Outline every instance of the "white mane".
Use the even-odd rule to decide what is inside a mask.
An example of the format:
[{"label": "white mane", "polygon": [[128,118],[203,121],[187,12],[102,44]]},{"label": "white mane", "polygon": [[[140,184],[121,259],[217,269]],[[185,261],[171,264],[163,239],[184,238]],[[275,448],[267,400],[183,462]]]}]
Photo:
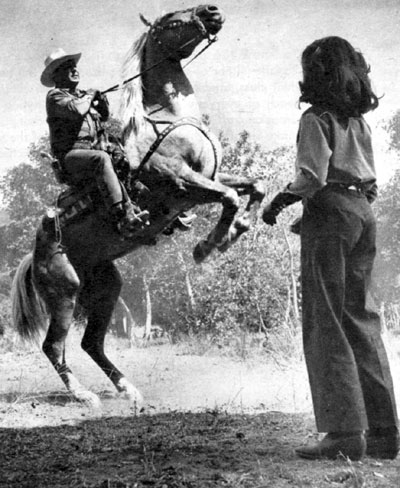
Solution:
[{"label": "white mane", "polygon": [[[120,116],[125,134],[133,130],[137,134],[144,123],[143,92],[142,77],[140,76],[125,85],[122,91],[120,106]],[[129,79],[142,71],[144,47],[149,33],[145,32],[135,41],[126,55],[122,68],[121,74],[123,80]]]}]

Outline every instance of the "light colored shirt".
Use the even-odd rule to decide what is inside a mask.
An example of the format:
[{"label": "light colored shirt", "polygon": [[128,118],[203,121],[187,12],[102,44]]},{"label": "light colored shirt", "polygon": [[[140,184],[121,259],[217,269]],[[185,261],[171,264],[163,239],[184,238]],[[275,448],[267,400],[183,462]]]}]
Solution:
[{"label": "light colored shirt", "polygon": [[310,197],[317,191],[321,189],[328,183],[338,183],[347,185],[368,183],[375,184],[376,178],[370,128],[363,117],[350,117],[346,123],[340,123],[334,114],[312,107],[303,114],[300,121],[297,143],[296,172],[295,180],[288,187],[289,191],[303,197]]}]

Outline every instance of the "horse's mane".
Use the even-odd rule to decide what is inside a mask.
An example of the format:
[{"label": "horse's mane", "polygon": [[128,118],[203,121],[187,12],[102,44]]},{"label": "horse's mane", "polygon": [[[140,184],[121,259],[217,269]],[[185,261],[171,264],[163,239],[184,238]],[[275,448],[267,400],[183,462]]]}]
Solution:
[{"label": "horse's mane", "polygon": [[[142,77],[140,76],[125,85],[122,91],[120,106],[120,117],[122,122],[124,134],[133,131],[137,134],[144,123],[145,111],[143,105],[143,90]],[[125,57],[122,68],[121,74],[123,80],[131,78],[142,71],[143,67],[144,48],[147,40],[148,33],[144,32],[132,45]]]}]

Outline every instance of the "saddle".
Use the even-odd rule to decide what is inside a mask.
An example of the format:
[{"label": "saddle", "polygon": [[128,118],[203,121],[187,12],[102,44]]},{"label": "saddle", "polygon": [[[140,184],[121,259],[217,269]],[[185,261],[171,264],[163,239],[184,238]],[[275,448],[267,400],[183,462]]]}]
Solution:
[{"label": "saddle", "polygon": [[[75,221],[94,210],[95,206],[99,205],[101,200],[98,194],[97,186],[95,182],[91,182],[80,186],[71,186],[59,194],[54,207],[48,210],[47,217],[52,218],[57,217],[58,224],[62,227],[71,222]],[[41,152],[41,156],[49,160],[56,180],[60,184],[64,185],[69,183],[64,171],[59,160],[55,158],[47,152]]]}]

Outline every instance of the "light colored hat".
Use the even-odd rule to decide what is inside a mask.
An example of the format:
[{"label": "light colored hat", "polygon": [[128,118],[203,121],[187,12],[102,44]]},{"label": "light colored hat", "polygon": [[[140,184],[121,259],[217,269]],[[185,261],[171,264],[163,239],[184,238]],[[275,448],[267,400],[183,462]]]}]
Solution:
[{"label": "light colored hat", "polygon": [[49,55],[44,62],[45,68],[41,76],[40,80],[43,85],[47,87],[51,87],[55,84],[53,80],[53,74],[56,69],[65,62],[72,59],[78,62],[81,56],[81,53],[71,55],[67,55],[63,49],[58,48]]}]

